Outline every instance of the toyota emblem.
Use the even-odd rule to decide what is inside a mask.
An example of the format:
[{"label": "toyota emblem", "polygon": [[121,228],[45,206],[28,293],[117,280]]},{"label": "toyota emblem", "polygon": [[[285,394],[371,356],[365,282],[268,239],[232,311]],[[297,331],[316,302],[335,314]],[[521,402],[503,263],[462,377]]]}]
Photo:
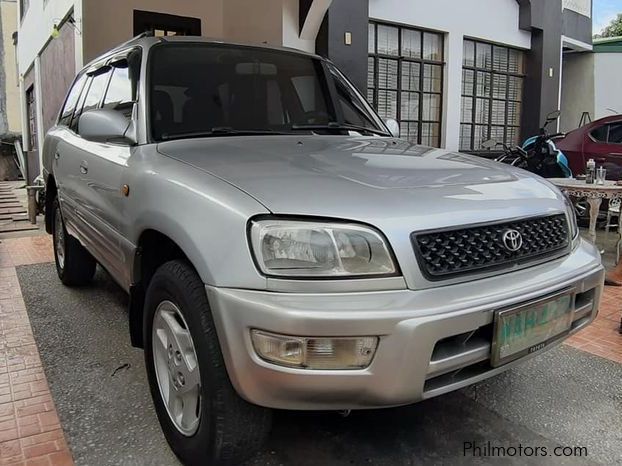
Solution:
[{"label": "toyota emblem", "polygon": [[502,237],[503,244],[509,251],[514,252],[518,251],[522,247],[523,241],[521,233],[519,231],[512,229],[505,231]]}]

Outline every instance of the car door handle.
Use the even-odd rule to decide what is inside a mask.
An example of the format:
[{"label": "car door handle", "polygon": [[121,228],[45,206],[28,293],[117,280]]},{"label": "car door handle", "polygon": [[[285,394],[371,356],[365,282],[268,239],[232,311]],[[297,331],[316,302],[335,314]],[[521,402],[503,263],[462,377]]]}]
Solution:
[{"label": "car door handle", "polygon": [[88,165],[86,161],[82,161],[80,165],[80,172],[83,174],[87,174],[88,172]]},{"label": "car door handle", "polygon": [[55,152],[54,157],[55,160],[58,160],[60,158],[60,154],[59,152]]}]

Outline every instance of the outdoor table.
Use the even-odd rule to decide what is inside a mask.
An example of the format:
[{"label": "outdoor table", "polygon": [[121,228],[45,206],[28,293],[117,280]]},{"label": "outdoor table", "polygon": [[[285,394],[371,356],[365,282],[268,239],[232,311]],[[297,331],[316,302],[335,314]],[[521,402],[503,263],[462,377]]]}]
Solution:
[{"label": "outdoor table", "polygon": [[[598,215],[603,199],[609,200],[618,198],[622,199],[622,185],[618,185],[616,182],[607,180],[603,185],[595,184],[587,184],[584,180],[580,180],[565,178],[550,178],[549,181],[557,186],[567,195],[579,198],[586,198],[590,206],[590,213],[589,236],[592,243],[596,244],[596,226]],[[622,243],[622,222],[618,221],[618,233],[621,235],[617,245],[618,249]]]}]

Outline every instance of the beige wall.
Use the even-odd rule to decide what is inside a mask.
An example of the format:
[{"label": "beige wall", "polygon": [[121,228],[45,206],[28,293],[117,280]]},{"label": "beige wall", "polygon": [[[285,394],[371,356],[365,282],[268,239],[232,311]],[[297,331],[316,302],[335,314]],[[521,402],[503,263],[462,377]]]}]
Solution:
[{"label": "beige wall", "polygon": [[[293,0],[177,0],[173,1],[167,0],[83,0],[82,10],[83,50],[84,64],[112,47],[133,37],[133,10],[143,10],[192,17],[202,19],[202,36],[241,42],[262,43],[281,46],[284,42],[284,26],[289,28],[287,35],[297,39],[298,11],[292,7]],[[292,39],[286,44],[308,49],[310,44],[301,44]]]},{"label": "beige wall", "polygon": [[590,53],[569,53],[564,55],[563,60],[561,93],[562,93],[561,113],[560,122],[560,131],[567,132],[578,127],[583,112],[589,112],[593,120],[595,116],[594,100],[595,96],[594,75],[594,54]]},{"label": "beige wall", "polygon": [[278,46],[283,44],[283,0],[267,0],[261,1],[251,0],[224,0],[224,6],[223,11],[224,15],[223,38],[231,41],[255,43],[265,43]]},{"label": "beige wall", "polygon": [[132,38],[133,34],[133,10],[143,10],[192,17],[201,19],[203,36],[219,38],[223,36],[223,1],[229,2],[229,0],[106,0],[83,0],[82,12],[83,50],[85,64],[107,50]]},{"label": "beige wall", "polygon": [[3,57],[5,81],[7,123],[9,132],[17,133],[21,133],[21,111],[20,94],[18,85],[16,64],[15,57],[15,48],[13,44],[12,33],[17,30],[17,3],[14,1],[5,1],[1,2],[0,9],[2,28]]}]

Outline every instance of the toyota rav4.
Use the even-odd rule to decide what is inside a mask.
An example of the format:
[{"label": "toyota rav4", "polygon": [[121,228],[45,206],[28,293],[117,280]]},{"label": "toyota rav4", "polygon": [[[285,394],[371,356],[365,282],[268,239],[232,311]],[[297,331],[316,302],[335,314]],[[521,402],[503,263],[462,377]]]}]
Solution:
[{"label": "toyota rav4", "polygon": [[294,50],[222,43],[196,38],[142,38],[131,41],[90,62],[76,77],[56,123],[46,136],[43,155],[46,186],[46,227],[53,240],[58,277],[68,287],[91,281],[98,263],[130,294],[129,329],[133,345],[144,348],[146,370],[157,415],[171,448],[186,464],[236,463],[259,447],[270,427],[271,408],[294,410],[350,410],[401,406],[446,393],[497,374],[550,347],[591,322],[596,315],[605,276],[598,251],[579,236],[574,211],[560,191],[541,178],[515,168],[460,153],[415,145],[398,138],[398,123],[381,120],[359,92],[329,60]]}]

